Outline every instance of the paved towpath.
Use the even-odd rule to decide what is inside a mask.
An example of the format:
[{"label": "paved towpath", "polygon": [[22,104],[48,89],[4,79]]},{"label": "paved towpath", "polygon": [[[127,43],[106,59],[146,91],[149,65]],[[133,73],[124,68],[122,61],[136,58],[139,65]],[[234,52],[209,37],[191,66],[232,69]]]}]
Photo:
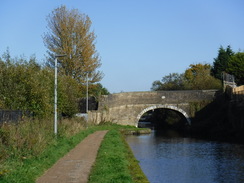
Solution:
[{"label": "paved towpath", "polygon": [[43,176],[39,177],[36,182],[37,183],[87,183],[88,181],[90,171],[92,166],[95,161],[99,147],[107,131],[98,131],[92,134],[91,134],[87,137],[79,144],[67,154],[57,162],[49,169],[45,172]]}]

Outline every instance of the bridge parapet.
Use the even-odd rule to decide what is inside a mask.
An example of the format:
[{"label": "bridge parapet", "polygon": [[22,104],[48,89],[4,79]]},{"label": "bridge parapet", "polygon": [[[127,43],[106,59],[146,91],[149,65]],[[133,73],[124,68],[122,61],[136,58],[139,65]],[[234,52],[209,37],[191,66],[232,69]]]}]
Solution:
[{"label": "bridge parapet", "polygon": [[189,102],[193,102],[207,100],[211,100],[213,99],[215,95],[217,90],[184,90],[180,91],[167,91],[145,92],[132,92],[120,93],[103,96],[99,102],[99,104],[98,111],[100,107],[101,109],[105,105],[111,107],[123,105],[138,104],[153,104],[172,103],[176,103]]},{"label": "bridge parapet", "polygon": [[206,101],[212,101],[216,94],[217,90],[185,90],[181,91],[168,91],[146,92],[133,92],[121,93],[113,94],[101,97],[98,107],[98,111],[94,111],[89,113],[89,120],[98,123],[103,120],[110,121],[121,124],[137,126],[138,121],[138,117],[146,110],[152,108],[165,108],[162,106],[168,106],[169,109],[175,110],[181,113],[186,117],[188,121],[190,120],[189,103],[193,102]]}]

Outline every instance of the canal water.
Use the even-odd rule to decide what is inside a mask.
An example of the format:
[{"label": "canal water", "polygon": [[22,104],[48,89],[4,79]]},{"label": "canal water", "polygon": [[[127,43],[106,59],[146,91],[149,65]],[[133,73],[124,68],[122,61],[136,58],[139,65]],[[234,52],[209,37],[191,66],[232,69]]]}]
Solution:
[{"label": "canal water", "polygon": [[148,135],[132,136],[134,135],[127,136],[127,141],[131,148],[136,158],[140,161],[140,165],[143,171],[151,183],[239,183],[244,182],[244,145],[224,143],[213,141],[206,141],[193,138],[179,136],[176,132],[172,131],[158,132],[155,131]]}]

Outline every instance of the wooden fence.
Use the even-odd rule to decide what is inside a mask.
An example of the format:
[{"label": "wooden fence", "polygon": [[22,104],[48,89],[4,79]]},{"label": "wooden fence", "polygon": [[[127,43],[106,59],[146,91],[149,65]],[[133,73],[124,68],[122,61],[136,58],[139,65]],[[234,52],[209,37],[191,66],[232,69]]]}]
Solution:
[{"label": "wooden fence", "polygon": [[233,88],[232,93],[233,99],[237,101],[244,101],[244,85],[241,86]]}]

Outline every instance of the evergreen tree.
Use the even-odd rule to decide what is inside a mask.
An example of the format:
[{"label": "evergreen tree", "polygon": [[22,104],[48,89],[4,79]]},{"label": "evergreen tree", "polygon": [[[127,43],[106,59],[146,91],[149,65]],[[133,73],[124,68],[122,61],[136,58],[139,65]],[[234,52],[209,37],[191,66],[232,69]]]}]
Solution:
[{"label": "evergreen tree", "polygon": [[231,48],[229,44],[225,50],[222,46],[219,48],[218,55],[216,58],[214,58],[213,66],[211,70],[211,74],[216,78],[218,79],[222,79],[222,72],[227,72],[228,64],[230,61],[232,55],[233,57],[234,53]]},{"label": "evergreen tree", "polygon": [[244,85],[244,52],[239,52],[237,53],[231,57],[230,61],[228,62],[228,66],[227,71],[228,73],[234,75],[235,79],[235,81],[237,84],[238,85]]}]

